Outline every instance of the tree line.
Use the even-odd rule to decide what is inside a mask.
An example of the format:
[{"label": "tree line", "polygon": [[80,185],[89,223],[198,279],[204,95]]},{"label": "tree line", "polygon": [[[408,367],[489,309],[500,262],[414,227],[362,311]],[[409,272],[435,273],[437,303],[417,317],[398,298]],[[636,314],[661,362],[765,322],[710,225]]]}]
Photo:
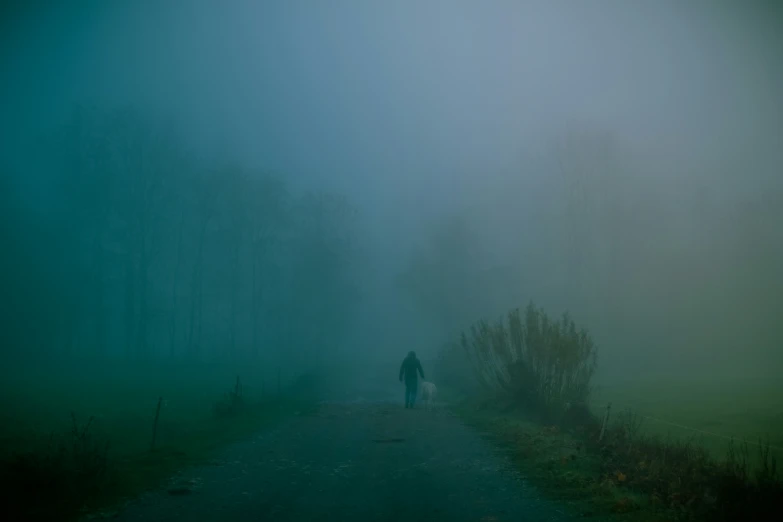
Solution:
[{"label": "tree line", "polygon": [[[322,192],[297,193],[279,176],[231,165],[213,165],[196,159],[176,137],[131,110],[110,112],[78,107],[42,151],[47,172],[5,172],[0,190],[3,308],[5,355],[20,358],[44,356],[150,359],[256,359],[273,356],[312,361],[336,346],[349,325],[359,290],[351,275],[357,258],[356,209],[341,195]],[[56,196],[44,211],[31,209],[13,181],[21,176],[36,179]]]}]

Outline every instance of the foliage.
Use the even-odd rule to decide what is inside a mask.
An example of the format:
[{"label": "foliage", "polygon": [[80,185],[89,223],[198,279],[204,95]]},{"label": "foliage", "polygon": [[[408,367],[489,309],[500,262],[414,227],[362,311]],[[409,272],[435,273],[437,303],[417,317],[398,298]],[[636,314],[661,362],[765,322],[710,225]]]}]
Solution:
[{"label": "foliage", "polygon": [[233,389],[227,392],[225,396],[215,403],[213,409],[216,417],[228,417],[237,414],[242,411],[245,405],[245,400],[243,392],[243,388],[239,377],[238,375]]},{"label": "foliage", "polygon": [[443,345],[437,353],[437,359],[431,364],[425,364],[428,368],[432,367],[433,381],[438,384],[439,389],[450,389],[451,393],[474,394],[480,391],[480,384],[477,380],[474,369],[465,356],[464,352],[458,343],[448,343]]},{"label": "foliage", "polygon": [[[85,368],[37,367],[15,372],[0,382],[0,395],[16,398],[0,404],[0,437],[0,521],[36,520],[45,521],[77,519],[79,514],[103,512],[106,519],[129,498],[164,483],[184,467],[201,464],[216,456],[226,444],[238,441],[289,415],[308,410],[311,405],[297,396],[289,378],[283,379],[280,396],[264,391],[263,381],[270,382],[271,373],[246,364],[238,387],[235,367],[217,365],[170,363],[121,364],[108,362],[85,373]],[[212,401],[234,382],[225,398],[237,405],[234,414],[216,417]],[[161,394],[164,399],[160,413],[156,451],[149,451],[158,398]],[[66,414],[70,406],[74,408],[77,422]]]},{"label": "foliage", "polygon": [[110,471],[109,450],[109,440],[97,435],[91,430],[95,418],[91,417],[85,424],[80,424],[72,413],[72,428],[68,434],[57,439],[52,433],[48,447],[38,452],[31,451],[15,453],[0,467],[2,490],[9,497],[2,503],[10,516],[7,520],[14,520],[22,509],[31,510],[27,515],[34,519],[46,519],[44,513],[53,507],[67,511],[78,509],[105,485]]},{"label": "foliage", "polygon": [[634,412],[627,411],[620,414],[601,442],[592,439],[589,446],[601,456],[601,469],[604,477],[622,475],[624,486],[647,493],[653,504],[675,512],[682,518],[695,517],[708,520],[763,520],[776,513],[783,490],[777,471],[775,458],[770,451],[769,443],[758,443],[758,469],[752,473],[749,464],[749,451],[747,442],[740,444],[730,441],[724,460],[719,461],[712,457],[704,447],[692,438],[684,440],[645,435],[640,430],[640,420]]},{"label": "foliage", "polygon": [[[591,390],[590,381],[596,367],[596,348],[587,330],[578,331],[567,314],[559,321],[551,321],[542,310],[530,303],[523,316],[518,309],[510,312],[506,320],[493,323],[479,321],[460,339],[463,350],[484,390],[484,394],[474,393],[475,398],[485,397],[464,414],[485,424],[511,447],[528,474],[558,496],[588,503],[582,506],[586,513],[602,512],[641,517],[640,510],[653,519],[702,520],[767,520],[775,517],[783,490],[770,444],[759,441],[758,467],[749,466],[748,445],[730,445],[725,459],[717,460],[695,439],[683,440],[646,435],[642,429],[642,418],[629,408],[616,415],[601,437],[600,422],[587,407]],[[524,421],[524,430],[515,427],[520,421],[508,417],[504,407],[509,404],[535,414],[545,425]],[[443,360],[453,358],[453,351],[445,350]]]},{"label": "foliage", "polygon": [[481,236],[465,216],[455,215],[437,224],[430,234],[425,245],[415,250],[403,272],[397,277],[396,284],[414,303],[423,317],[444,335],[450,337],[463,325],[473,318],[477,311],[489,306],[489,296],[493,294],[492,285],[498,283],[485,268],[486,262],[485,255],[487,251]]},{"label": "foliage", "polygon": [[[351,275],[356,261],[356,211],[346,199],[329,193],[295,194],[281,176],[228,164],[219,166],[204,161],[178,141],[175,135],[132,110],[108,112],[78,107],[65,125],[46,142],[41,161],[30,162],[31,168],[41,167],[40,191],[58,194],[50,205],[31,206],[28,194],[4,179],[0,188],[0,215],[8,226],[0,230],[0,284],[3,290],[3,319],[9,327],[0,329],[4,357],[11,359],[70,358],[191,359],[257,359],[265,356],[275,365],[285,357],[309,359],[318,353],[312,339],[325,338],[338,345],[351,319],[357,291]],[[32,173],[17,172],[12,178],[22,178]]]},{"label": "foliage", "polygon": [[473,366],[478,380],[488,389],[500,389],[514,397],[522,405],[543,415],[550,415],[556,412],[563,413],[571,408],[584,407],[591,391],[590,382],[597,364],[597,353],[593,340],[585,329],[577,330],[574,321],[565,313],[559,322],[551,320],[544,311],[531,303],[522,316],[519,309],[511,310],[505,322],[501,320],[493,324],[483,320],[473,325],[469,335],[462,333],[461,344]]},{"label": "foliage", "polygon": [[725,459],[716,460],[694,439],[663,438],[644,434],[639,416],[628,410],[618,413],[600,442],[597,429],[564,429],[557,425],[541,424],[509,411],[496,399],[490,402],[475,397],[459,406],[458,410],[465,419],[510,451],[515,463],[542,493],[565,503],[584,516],[601,516],[613,520],[668,520],[713,521],[776,520],[779,516],[779,502],[783,491],[775,460],[767,444],[760,441],[758,452],[761,464],[755,472],[750,468],[748,444],[730,443]]}]

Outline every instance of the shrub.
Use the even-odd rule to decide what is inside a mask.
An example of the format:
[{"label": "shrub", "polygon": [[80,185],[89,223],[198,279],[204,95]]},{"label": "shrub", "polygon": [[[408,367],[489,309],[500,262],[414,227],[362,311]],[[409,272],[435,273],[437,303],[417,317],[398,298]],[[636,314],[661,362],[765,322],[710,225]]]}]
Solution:
[{"label": "shrub", "polygon": [[[749,467],[748,444],[730,444],[725,461],[717,461],[695,440],[663,439],[641,433],[641,416],[629,410],[620,412],[600,437],[601,422],[587,407],[591,389],[590,382],[596,367],[597,357],[595,345],[585,329],[578,330],[567,313],[558,321],[551,320],[544,311],[530,304],[522,315],[518,309],[511,311],[505,320],[495,322],[479,321],[461,336],[461,345],[477,380],[493,397],[493,406],[497,408],[497,392],[510,402],[561,426],[574,426],[587,452],[595,456],[598,483],[612,488],[627,487],[637,493],[646,493],[651,508],[664,510],[665,516],[680,520],[734,521],[739,520],[778,520],[783,488],[769,443],[759,442],[758,466],[754,471]],[[639,507],[626,495],[614,504],[614,511],[630,511]]]},{"label": "shrub", "polygon": [[714,520],[771,520],[779,518],[780,501],[783,497],[783,485],[778,474],[775,457],[771,454],[769,442],[764,443],[760,440],[758,446],[758,465],[754,474],[750,472],[748,461],[748,446],[746,442],[738,446],[731,442],[724,466],[719,470],[711,484],[716,496],[715,513]]},{"label": "shrub", "polygon": [[480,383],[477,381],[474,369],[467,359],[459,343],[444,343],[438,353],[437,358],[432,365],[428,365],[429,371],[432,375],[433,381],[437,383],[439,388],[447,388],[453,391],[458,391],[465,394],[471,394],[480,392]]},{"label": "shrub", "polygon": [[47,519],[48,515],[61,509],[78,510],[105,484],[109,470],[109,440],[94,434],[92,429],[94,418],[90,418],[87,423],[80,425],[72,413],[72,430],[58,440],[52,435],[48,447],[36,452],[31,451],[13,454],[2,466],[0,477],[0,486],[8,498],[3,504],[13,517],[22,516],[29,520]]},{"label": "shrub", "polygon": [[239,376],[237,377],[234,388],[230,391],[214,405],[213,409],[215,416],[220,418],[229,417],[237,414],[244,408],[245,404],[242,385]]},{"label": "shrub", "polygon": [[625,486],[648,493],[652,503],[680,515],[679,518],[717,521],[758,520],[772,519],[776,514],[783,491],[777,472],[775,458],[770,454],[769,444],[759,443],[759,466],[755,473],[750,472],[747,443],[739,445],[732,442],[729,446],[725,460],[720,462],[711,457],[705,449],[694,440],[663,439],[641,434],[639,416],[627,410],[619,415],[600,443],[595,439],[590,442],[591,449],[601,455],[601,472],[603,477],[616,481],[620,476]]},{"label": "shrub", "polygon": [[544,311],[531,303],[526,309],[523,317],[518,308],[509,312],[505,322],[500,320],[493,324],[481,320],[470,328],[470,335],[462,334],[461,343],[472,365],[477,378],[486,388],[505,391],[522,405],[546,416],[566,416],[571,409],[587,411],[585,405],[591,392],[590,381],[597,365],[597,352],[593,340],[585,329],[578,330],[573,320],[565,313],[559,321],[552,321]]}]

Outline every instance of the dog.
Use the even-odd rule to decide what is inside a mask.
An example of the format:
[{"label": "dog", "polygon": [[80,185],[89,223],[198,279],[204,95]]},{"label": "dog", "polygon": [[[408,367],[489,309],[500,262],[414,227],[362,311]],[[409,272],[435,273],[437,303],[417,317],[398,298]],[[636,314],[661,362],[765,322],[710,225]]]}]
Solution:
[{"label": "dog", "polygon": [[432,409],[432,404],[437,393],[437,389],[435,385],[431,382],[426,381],[422,381],[421,386],[421,400],[423,401],[425,409],[426,410]]}]

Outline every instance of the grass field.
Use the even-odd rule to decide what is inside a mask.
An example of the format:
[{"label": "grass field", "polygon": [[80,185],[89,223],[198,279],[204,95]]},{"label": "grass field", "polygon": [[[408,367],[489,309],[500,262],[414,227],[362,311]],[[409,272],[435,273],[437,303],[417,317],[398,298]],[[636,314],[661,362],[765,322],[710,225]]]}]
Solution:
[{"label": "grass field", "polygon": [[[545,422],[529,416],[507,396],[466,396],[443,389],[459,415],[504,449],[522,472],[544,495],[557,501],[577,515],[615,521],[715,520],[714,516],[720,515],[722,520],[773,520],[779,508],[780,482],[761,482],[756,473],[766,468],[760,465],[758,447],[751,445],[760,438],[777,447],[781,442],[780,396],[772,384],[729,382],[636,382],[600,387],[592,401],[596,414],[603,413],[607,402],[612,401],[612,412],[606,438],[600,443],[597,424],[592,435],[578,427]],[[724,464],[732,437],[737,441],[748,440],[748,473],[727,471],[735,468]],[[661,443],[652,444],[647,437],[623,438],[625,408],[644,416],[641,434],[659,436]],[[771,453],[780,463],[781,451],[772,449]],[[709,456],[699,451],[699,447],[707,449]],[[693,443],[689,450],[685,442]]]},{"label": "grass field", "polygon": [[641,431],[663,437],[690,438],[707,448],[714,457],[720,459],[724,457],[731,439],[748,442],[751,461],[755,458],[759,439],[770,444],[772,452],[779,462],[783,461],[783,383],[762,382],[749,379],[719,380],[695,379],[686,381],[670,379],[616,381],[598,386],[592,397],[591,406],[596,414],[602,414],[607,403],[612,402],[612,412],[616,413],[624,409],[630,409],[642,416]]},{"label": "grass field", "polygon": [[[91,440],[108,443],[108,472],[99,492],[91,495],[79,510],[108,509],[123,499],[162,482],[180,468],[209,459],[215,450],[304,407],[301,402],[290,399],[278,399],[276,379],[273,386],[266,385],[268,393],[262,394],[263,378],[260,372],[243,371],[241,376],[245,405],[241,414],[217,417],[213,408],[235,385],[237,374],[231,367],[131,367],[118,365],[68,370],[58,369],[18,370],[4,376],[0,383],[0,459],[5,463],[26,452],[38,455],[51,454],[58,441],[67,440],[75,422],[82,429],[92,416],[89,432]],[[153,424],[159,398],[163,398],[158,425],[155,451],[151,451]],[[27,490],[29,503],[40,503],[47,500]],[[60,512],[72,511],[76,506],[61,506]],[[5,473],[7,481],[19,473]]]}]

